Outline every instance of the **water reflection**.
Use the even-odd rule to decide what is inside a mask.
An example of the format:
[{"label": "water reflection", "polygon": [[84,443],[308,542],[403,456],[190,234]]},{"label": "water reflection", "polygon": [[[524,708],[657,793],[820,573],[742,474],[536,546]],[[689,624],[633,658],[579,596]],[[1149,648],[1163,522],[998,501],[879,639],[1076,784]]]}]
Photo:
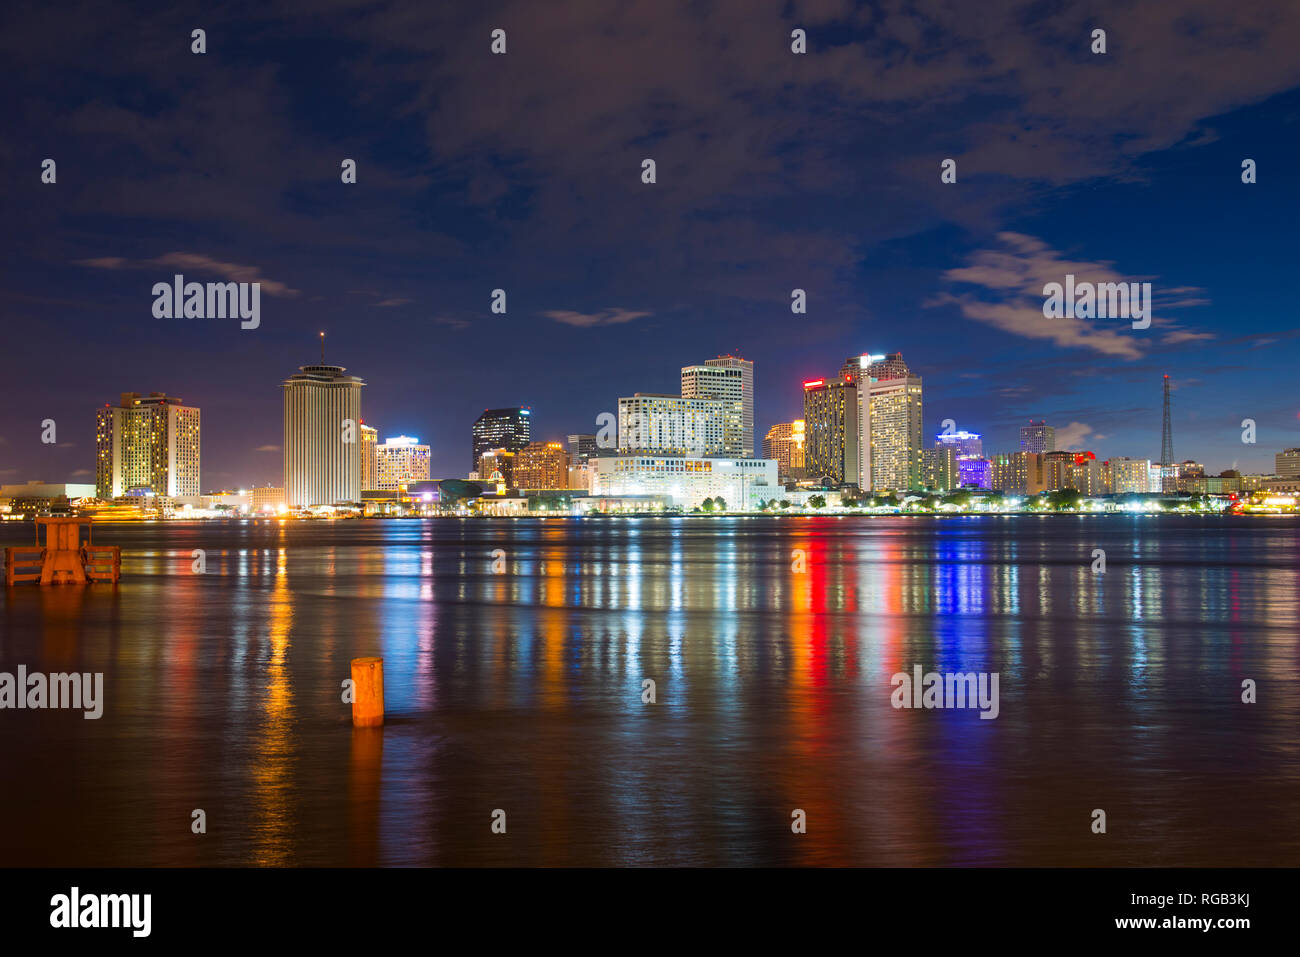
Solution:
[{"label": "water reflection", "polygon": [[[28,789],[0,793],[7,819],[33,822],[0,838],[0,863],[451,864],[1292,864],[1300,841],[1295,697],[1268,693],[1250,707],[1239,701],[1242,678],[1279,688],[1296,673],[1300,543],[1289,520],[985,517],[943,519],[594,519],[115,526],[96,534],[125,548],[120,586],[7,591],[0,650],[3,669],[105,670],[109,709],[98,724],[51,713],[7,713],[0,741],[19,769],[74,755]],[[975,711],[893,710],[889,676],[915,667],[942,672],[999,672],[1000,718],[982,722]],[[340,691],[352,656],[383,655],[389,723],[379,731],[353,732]],[[1129,824],[1124,841],[1088,841],[1088,812],[1101,805]],[[187,829],[190,808],[205,807],[218,826],[200,843]],[[510,840],[494,840],[487,826],[494,808],[508,811]],[[193,549],[206,550],[208,573],[192,573]],[[58,827],[66,817],[93,816],[95,827]],[[807,814],[807,834],[791,833],[793,810]],[[1095,548],[1108,554],[1105,574],[1092,571]],[[643,702],[644,680],[655,681],[655,703]]]}]

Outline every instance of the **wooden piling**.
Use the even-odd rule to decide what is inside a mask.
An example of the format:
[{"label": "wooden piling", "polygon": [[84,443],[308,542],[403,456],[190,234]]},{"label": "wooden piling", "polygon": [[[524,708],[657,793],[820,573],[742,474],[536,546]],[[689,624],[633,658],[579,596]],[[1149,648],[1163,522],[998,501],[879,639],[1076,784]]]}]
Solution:
[{"label": "wooden piling", "polygon": [[352,706],[353,725],[359,727],[374,727],[384,725],[384,713],[383,662],[382,657],[360,657],[351,660],[351,674],[354,694]]}]

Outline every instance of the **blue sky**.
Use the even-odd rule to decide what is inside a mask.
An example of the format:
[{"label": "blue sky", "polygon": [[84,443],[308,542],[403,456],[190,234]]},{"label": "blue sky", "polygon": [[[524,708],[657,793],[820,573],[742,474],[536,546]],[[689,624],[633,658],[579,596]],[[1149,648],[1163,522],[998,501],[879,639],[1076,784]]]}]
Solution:
[{"label": "blue sky", "polygon": [[[367,380],[363,414],[383,435],[418,435],[432,446],[435,476],[463,475],[472,420],[486,407],[530,404],[539,439],[590,430],[621,394],[676,389],[680,367],[728,351],[755,360],[758,431],[800,414],[802,379],[833,373],[850,353],[900,351],[924,381],[927,432],[947,418],[986,436],[986,451],[1012,450],[1022,421],[1046,417],[1072,445],[1106,455],[1159,456],[1162,375],[1175,381],[1175,453],[1208,466],[1271,472],[1273,452],[1300,443],[1295,377],[1300,331],[1291,295],[1300,146],[1300,9],[1293,4],[1160,4],[694,3],[268,3],[179,7],[25,6],[7,9],[0,44],[8,134],[0,144],[7,267],[0,279],[6,337],[0,360],[9,398],[0,410],[0,480],[90,480],[95,409],[124,391],[168,391],[203,409],[205,488],[280,481],[281,380],[318,356],[317,332],[327,330],[327,357]],[[1156,321],[1143,332],[1116,320],[1045,320],[1033,285],[1064,272],[1153,283]],[[181,270],[191,280],[262,280],[262,324],[153,318],[151,286]],[[791,289],[808,290],[808,315],[790,314]],[[42,419],[57,421],[59,445],[40,444]],[[489,32],[507,30],[507,55],[491,55]],[[809,53],[790,53],[792,29],[807,29]],[[489,313],[492,289],[507,290],[507,315]],[[206,28],[208,53],[190,53],[192,28]],[[957,159],[958,183],[940,183],[940,162]],[[39,182],[44,157],[57,159],[57,184]],[[358,161],[358,183],[340,183],[342,159]],[[1107,54],[1089,52],[1095,27],[1107,29]],[[1242,159],[1258,162],[1258,183],[1241,183]],[[1256,420],[1258,444],[1241,443],[1244,418]],[[645,157],[657,161],[657,183],[640,182]]]}]

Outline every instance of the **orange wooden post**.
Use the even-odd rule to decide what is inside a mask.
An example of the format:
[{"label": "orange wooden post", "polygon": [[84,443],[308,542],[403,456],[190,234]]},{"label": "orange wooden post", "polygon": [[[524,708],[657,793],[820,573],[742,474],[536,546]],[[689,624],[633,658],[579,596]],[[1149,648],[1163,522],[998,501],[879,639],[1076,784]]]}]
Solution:
[{"label": "orange wooden post", "polygon": [[38,517],[35,523],[46,526],[45,560],[42,568],[40,585],[66,583],[85,584],[87,580],[83,565],[80,547],[80,530],[83,525],[89,526],[90,518]]},{"label": "orange wooden post", "polygon": [[384,719],[383,659],[379,657],[360,657],[351,660],[351,672],[354,696],[352,706],[353,725],[359,727],[369,727],[382,726]]}]

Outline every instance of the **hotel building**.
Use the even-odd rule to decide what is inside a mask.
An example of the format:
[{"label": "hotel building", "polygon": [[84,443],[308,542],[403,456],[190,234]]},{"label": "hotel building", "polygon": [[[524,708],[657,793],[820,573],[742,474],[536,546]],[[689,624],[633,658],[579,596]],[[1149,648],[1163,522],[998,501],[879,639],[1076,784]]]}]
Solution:
[{"label": "hotel building", "polygon": [[560,442],[532,442],[516,453],[514,467],[514,486],[521,489],[534,490],[563,489],[572,487],[569,483],[569,453]]},{"label": "hotel building", "polygon": [[430,446],[419,443],[418,438],[401,435],[389,438],[375,449],[377,480],[375,490],[401,490],[418,481],[424,481],[430,479]]},{"label": "hotel building", "polygon": [[709,398],[687,398],[663,394],[637,393],[618,400],[619,453],[624,454],[651,452],[666,455],[690,455],[701,456],[724,455],[725,420],[731,404],[726,400]]},{"label": "hotel building", "polygon": [[344,367],[325,365],[309,365],[283,382],[284,404],[284,467],[286,504],[291,507],[359,502],[361,498],[361,391],[365,384],[360,378],[345,375]]},{"label": "hotel building", "polygon": [[164,497],[196,496],[200,494],[200,412],[198,408],[184,406],[181,399],[158,393],[143,396],[137,393],[121,393],[118,407],[107,405],[96,413],[96,496],[102,499],[118,498],[133,490],[147,490]]},{"label": "hotel building", "polygon": [[753,362],[734,356],[721,356],[714,359],[706,360],[704,364],[685,367],[681,369],[681,397],[686,398],[706,398],[723,400],[726,404],[723,414],[723,455],[753,457],[755,447],[754,443]]},{"label": "hotel building", "polygon": [[808,478],[816,483],[826,482],[833,486],[859,485],[859,409],[857,384],[843,379],[818,379],[804,382],[805,470]]}]

